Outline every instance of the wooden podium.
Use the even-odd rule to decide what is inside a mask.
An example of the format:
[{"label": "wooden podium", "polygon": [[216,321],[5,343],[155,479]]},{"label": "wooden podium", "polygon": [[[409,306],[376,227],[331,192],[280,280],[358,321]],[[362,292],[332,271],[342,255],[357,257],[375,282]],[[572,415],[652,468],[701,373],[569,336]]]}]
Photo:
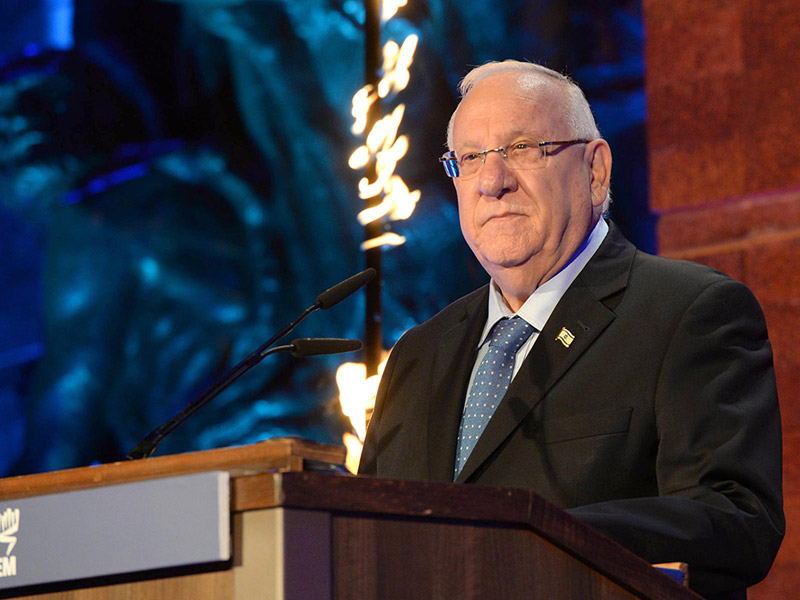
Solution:
[{"label": "wooden podium", "polygon": [[213,563],[0,591],[0,598],[32,598],[53,600],[148,599],[316,600],[471,599],[698,599],[694,594],[631,553],[531,492],[474,486],[403,481],[348,476],[324,471],[329,464],[342,464],[345,450],[294,439],[277,439],[248,446],[139,460],[0,480],[0,511],[18,499],[212,471],[230,473],[231,559]]}]

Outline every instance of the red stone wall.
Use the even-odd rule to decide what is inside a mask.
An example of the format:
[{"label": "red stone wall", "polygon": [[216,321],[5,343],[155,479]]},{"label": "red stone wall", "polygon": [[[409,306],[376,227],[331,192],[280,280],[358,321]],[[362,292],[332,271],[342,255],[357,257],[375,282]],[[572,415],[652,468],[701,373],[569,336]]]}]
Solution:
[{"label": "red stone wall", "polygon": [[659,215],[657,234],[660,253],[707,263],[746,283],[754,291],[765,311],[774,348],[784,435],[784,492],[788,532],[773,569],[765,581],[750,590],[749,599],[787,599],[800,597],[800,534],[793,526],[800,521],[800,2],[796,0],[643,0],[646,36],[646,74],[651,210]]}]

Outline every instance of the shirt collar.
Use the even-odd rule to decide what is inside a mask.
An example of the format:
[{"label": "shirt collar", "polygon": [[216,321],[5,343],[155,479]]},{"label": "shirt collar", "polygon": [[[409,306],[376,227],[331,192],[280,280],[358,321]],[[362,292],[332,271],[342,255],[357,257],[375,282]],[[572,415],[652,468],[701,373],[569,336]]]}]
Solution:
[{"label": "shirt collar", "polygon": [[490,286],[487,321],[480,339],[479,347],[484,344],[489,333],[496,322],[505,317],[519,316],[538,330],[542,330],[549,317],[565,292],[595,253],[608,233],[609,227],[605,220],[601,218],[590,233],[586,240],[569,261],[557,274],[538,287],[517,312],[515,313],[507,306],[496,283],[492,279]]}]

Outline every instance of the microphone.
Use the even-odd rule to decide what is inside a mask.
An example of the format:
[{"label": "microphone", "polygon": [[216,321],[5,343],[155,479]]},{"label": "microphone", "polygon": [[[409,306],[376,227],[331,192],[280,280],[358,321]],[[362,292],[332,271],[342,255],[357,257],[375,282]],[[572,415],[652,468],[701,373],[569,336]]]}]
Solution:
[{"label": "microphone", "polygon": [[263,353],[262,358],[275,353],[288,351],[295,357],[302,357],[318,355],[334,354],[355,351],[361,349],[362,345],[360,340],[353,339],[333,338],[299,338],[294,340],[289,344],[274,347],[267,350]]},{"label": "microphone", "polygon": [[362,344],[360,340],[354,339],[330,338],[300,338],[292,341],[290,345],[292,356],[299,358],[308,356],[334,354],[356,351],[362,349]]},{"label": "microphone", "polygon": [[369,268],[347,279],[319,294],[315,306],[319,305],[318,308],[325,309],[330,308],[356,291],[371,280],[374,276],[376,272],[374,268]]},{"label": "microphone", "polygon": [[298,317],[275,334],[266,342],[252,353],[248,359],[261,354],[279,339],[291,332],[296,326],[310,314],[316,310],[331,308],[366,284],[374,277],[376,272],[374,268],[369,268],[335,285],[318,295],[315,303],[304,310]]},{"label": "microphone", "polygon": [[[375,269],[369,268],[335,285],[319,294],[315,303],[306,309],[290,323],[284,327],[242,361],[223,375],[221,379],[200,395],[194,399],[179,413],[168,422],[152,431],[139,442],[125,457],[128,461],[151,456],[160,442],[181,425],[196,412],[271,353],[279,351],[291,351],[295,357],[354,351],[361,347],[359,340],[346,340],[322,338],[300,338],[285,346],[279,346],[270,352],[270,348],[275,342],[289,333],[307,316],[318,309],[329,309],[359,289],[374,277]],[[352,342],[358,342],[358,347],[353,346]],[[342,345],[346,341],[350,345]]]}]

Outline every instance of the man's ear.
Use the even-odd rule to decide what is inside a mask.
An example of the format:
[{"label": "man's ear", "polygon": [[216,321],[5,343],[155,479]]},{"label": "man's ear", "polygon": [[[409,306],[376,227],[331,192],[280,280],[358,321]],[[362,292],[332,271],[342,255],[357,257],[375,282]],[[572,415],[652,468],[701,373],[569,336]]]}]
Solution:
[{"label": "man's ear", "polygon": [[605,202],[610,184],[612,162],[612,158],[610,148],[607,142],[602,139],[593,140],[587,144],[586,155],[586,160],[591,172],[591,187],[592,203],[595,207],[599,207]]}]

